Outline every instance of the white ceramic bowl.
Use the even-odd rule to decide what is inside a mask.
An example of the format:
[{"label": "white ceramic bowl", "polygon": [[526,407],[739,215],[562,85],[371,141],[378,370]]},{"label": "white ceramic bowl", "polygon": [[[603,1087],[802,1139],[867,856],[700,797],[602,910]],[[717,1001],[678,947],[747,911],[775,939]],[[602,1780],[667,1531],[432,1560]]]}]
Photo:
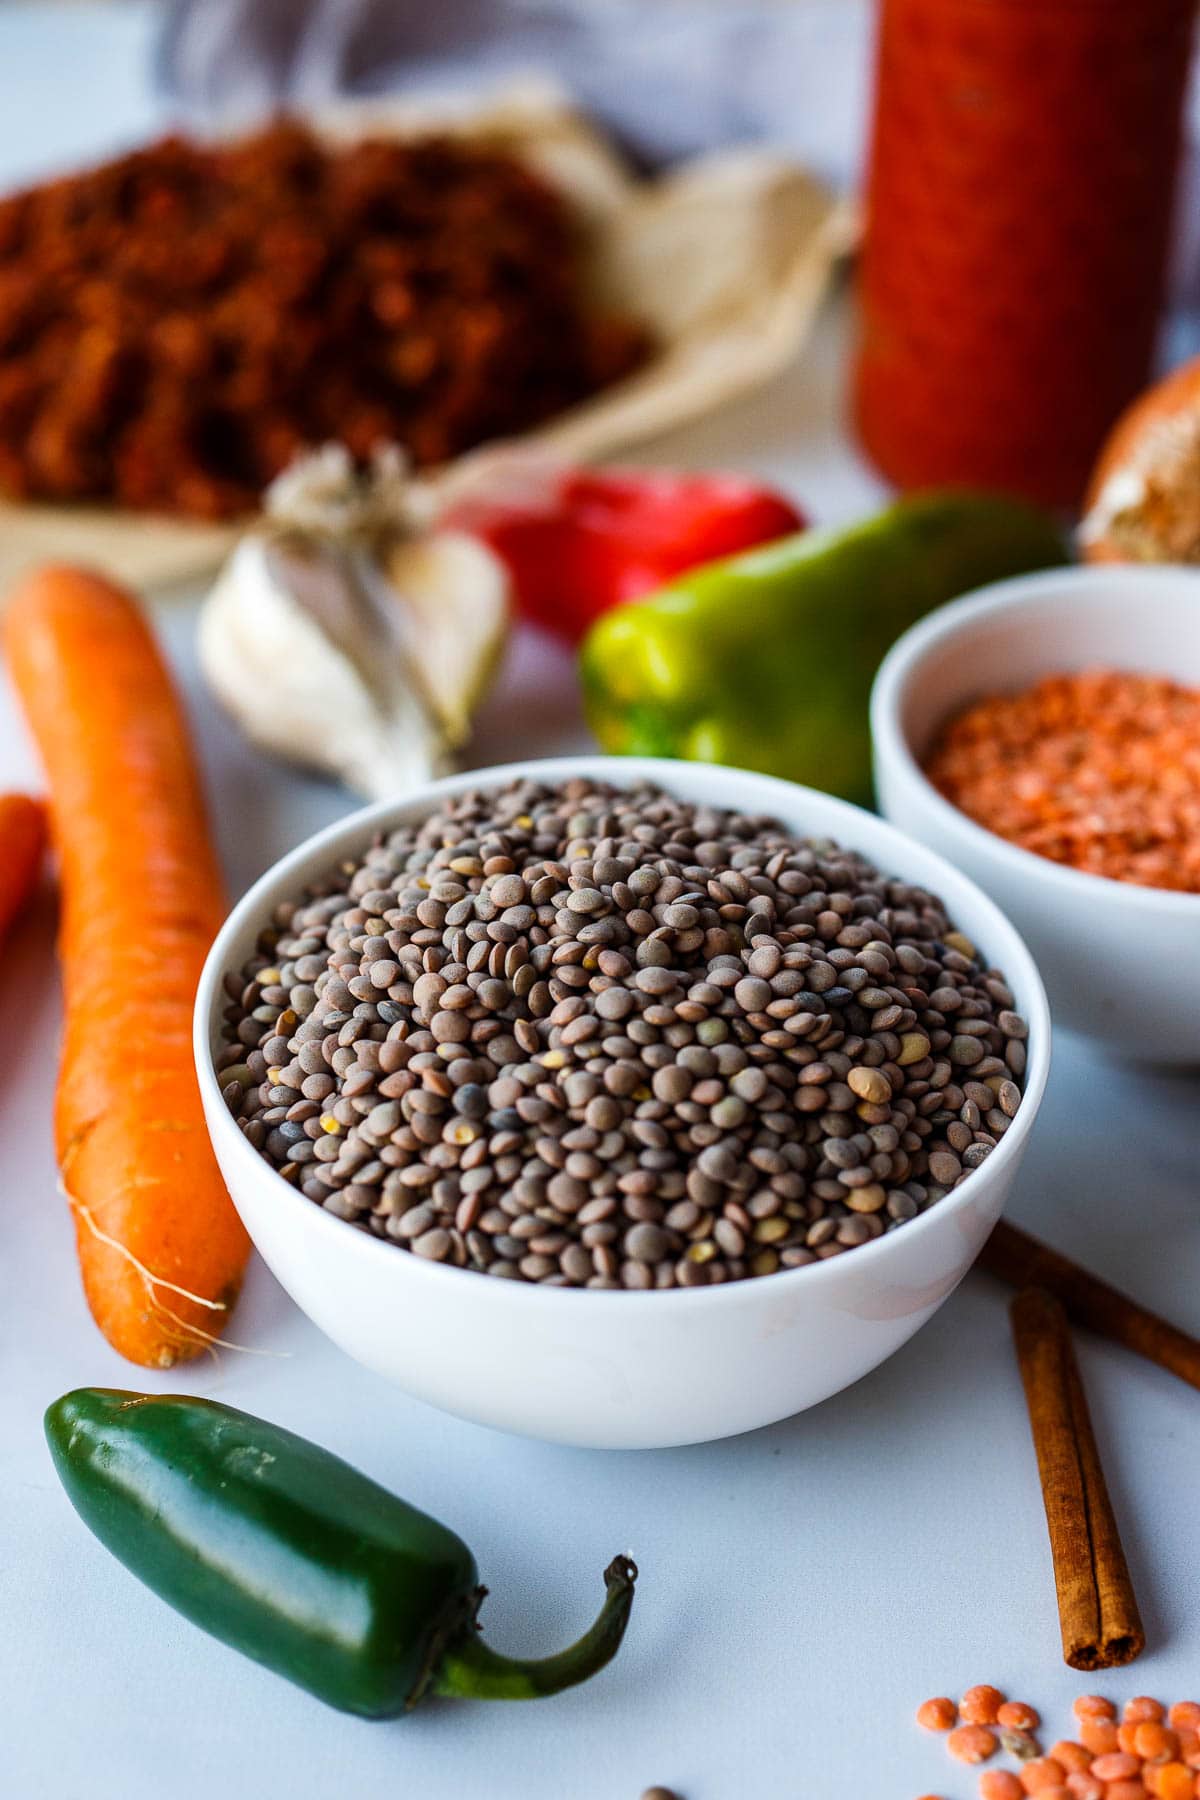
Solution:
[{"label": "white ceramic bowl", "polygon": [[1151,672],[1200,687],[1200,573],[1174,568],[1084,566],[1040,573],[998,583],[937,610],[898,639],[878,671],[871,704],[876,790],[882,812],[898,827],[953,861],[995,899],[1027,939],[1046,983],[1056,1024],[1087,1034],[1121,1055],[1163,1063],[1200,1064],[1200,896],[1127,884],[1076,871],[1017,847],[975,823],[936,790],[920,768],[939,727],[977,698],[1026,686],[1049,673],[1101,666]]},{"label": "white ceramic bowl", "polygon": [[[929,1318],[966,1272],[1002,1209],[1040,1106],[1049,1062],[1049,1012],[1036,968],[1022,941],[992,903],[947,863],[856,807],[769,777],[692,763],[593,757],[519,764],[456,776],[399,801],[370,806],[311,839],[276,864],[238,903],[214,944],[200,982],[195,1019],[195,1057],[213,1145],[234,1202],[265,1261],[302,1309],[347,1353],[423,1400],[483,1424],[589,1447],[662,1447],[728,1436],[788,1416],[827,1398],[883,1361]],[[379,829],[426,816],[446,794],[528,775],[554,783],[582,775],[628,786],[645,779],[685,798],[777,817],[801,834],[833,836],[889,871],[939,892],[956,922],[1005,973],[1030,1027],[1026,1091],[1014,1124],[985,1164],[943,1201],[899,1230],[825,1262],[714,1288],[641,1293],[543,1288],[428,1262],[342,1222],[292,1189],[244,1139],[221,1099],[212,1061],[223,1004],[222,977],[250,956],[259,930],[274,908],[340,859],[356,855]]]}]

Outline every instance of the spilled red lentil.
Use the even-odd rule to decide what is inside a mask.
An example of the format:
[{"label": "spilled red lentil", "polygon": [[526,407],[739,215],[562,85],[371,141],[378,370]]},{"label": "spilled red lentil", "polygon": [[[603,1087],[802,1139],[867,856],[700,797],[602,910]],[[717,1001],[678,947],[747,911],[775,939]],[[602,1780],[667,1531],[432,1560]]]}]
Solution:
[{"label": "spilled red lentil", "polygon": [[942,1695],[926,1701],[917,1709],[916,1721],[927,1730],[944,1734],[949,1755],[966,1764],[989,1762],[1003,1750],[1014,1760],[1015,1768],[990,1767],[978,1777],[979,1800],[1023,1800],[1034,1794],[1041,1800],[1200,1800],[1200,1703],[1182,1700],[1169,1707],[1147,1695],[1128,1700],[1119,1717],[1116,1705],[1104,1696],[1082,1695],[1072,1705],[1078,1739],[1060,1738],[1044,1753],[1036,1735],[1042,1720],[1035,1709],[1023,1703],[1007,1701],[998,1689],[986,1685],[969,1688],[957,1704]]}]

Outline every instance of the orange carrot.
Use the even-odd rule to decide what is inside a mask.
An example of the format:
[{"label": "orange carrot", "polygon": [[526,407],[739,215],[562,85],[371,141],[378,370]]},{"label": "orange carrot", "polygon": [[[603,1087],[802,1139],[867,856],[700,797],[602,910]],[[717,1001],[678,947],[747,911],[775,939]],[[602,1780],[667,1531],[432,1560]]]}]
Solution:
[{"label": "orange carrot", "polygon": [[57,1154],[73,1213],[84,1286],[95,1320],[114,1347],[132,1361],[161,1368],[195,1354],[222,1334],[249,1249],[209,1145],[191,1053],[191,1011],[200,968],[225,908],[183,713],[148,626],[133,598],[94,574],[53,565],[22,582],[2,624],[8,663],[50,777],[52,830],[61,865],[62,915],[60,938],[66,1014],[56,1111]]},{"label": "orange carrot", "polygon": [[0,794],[0,943],[28,898],[36,881],[43,854],[45,838],[45,811],[39,802],[20,794]]}]

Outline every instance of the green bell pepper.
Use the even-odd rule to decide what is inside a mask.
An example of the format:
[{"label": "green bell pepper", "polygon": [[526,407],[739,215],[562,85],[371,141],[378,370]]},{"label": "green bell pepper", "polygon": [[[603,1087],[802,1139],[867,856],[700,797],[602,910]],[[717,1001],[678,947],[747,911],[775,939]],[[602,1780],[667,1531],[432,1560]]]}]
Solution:
[{"label": "green bell pepper", "polygon": [[872,518],[843,530],[808,531],[691,571],[649,597],[610,612],[596,623],[582,647],[580,668],[589,721],[603,749],[612,753],[682,758],[734,765],[791,779],[870,804],[869,694],[876,667],[896,637],[932,608],[978,585],[1069,560],[1066,539],[1049,516],[1019,500],[949,490],[904,499]]},{"label": "green bell pepper", "polygon": [[591,1677],[616,1654],[628,1619],[637,1571],[628,1558],[617,1557],[606,1572],[606,1600],[593,1626],[573,1647],[544,1660],[505,1658],[482,1642],[474,1620],[483,1594],[472,1552],[454,1533],[322,1449],[286,1430],[205,1399],[80,1388],[50,1405],[44,1424],[55,1466],[74,1508],[106,1547],[157,1594],[203,1629],[339,1709],[373,1718],[395,1717],[430,1695],[520,1700],[551,1694]]}]

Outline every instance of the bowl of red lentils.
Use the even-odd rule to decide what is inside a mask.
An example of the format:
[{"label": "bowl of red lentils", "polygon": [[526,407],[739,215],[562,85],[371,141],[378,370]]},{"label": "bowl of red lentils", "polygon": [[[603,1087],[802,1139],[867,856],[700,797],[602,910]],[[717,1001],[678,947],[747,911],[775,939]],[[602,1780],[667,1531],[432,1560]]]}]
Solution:
[{"label": "bowl of red lentils", "polygon": [[212,1142],[235,1204],[263,1257],[304,1312],[348,1353],[421,1399],[489,1425],[589,1447],[659,1447],[731,1435],[804,1410],[869,1372],[930,1318],[970,1266],[1004,1206],[1038,1113],[1049,1063],[1049,1013],[1033,959],[1001,912],[959,872],[870,813],[789,782],[695,763],[593,756],[470,772],[353,814],[285,856],[238,902],[213,946],[196,998],[195,1057]]},{"label": "bowl of red lentils", "polygon": [[995,899],[1027,938],[1046,983],[1056,1024],[1087,1035],[1122,1056],[1160,1064],[1196,1065],[1200,1055],[1200,573],[1181,568],[1125,566],[1059,569],[996,584],[938,610],[898,639],[876,675],[871,712],[877,797],[887,819],[951,860]]}]

